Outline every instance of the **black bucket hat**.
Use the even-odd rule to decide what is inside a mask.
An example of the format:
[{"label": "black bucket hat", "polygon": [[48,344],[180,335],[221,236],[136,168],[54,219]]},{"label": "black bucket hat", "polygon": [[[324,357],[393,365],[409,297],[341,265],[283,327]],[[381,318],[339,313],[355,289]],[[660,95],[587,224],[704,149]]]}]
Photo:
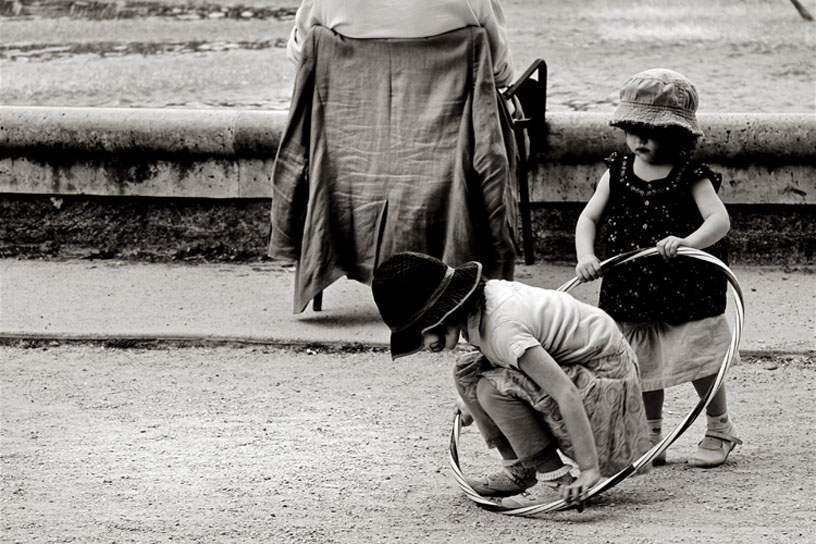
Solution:
[{"label": "black bucket hat", "polygon": [[373,297],[382,318],[391,330],[390,348],[393,359],[418,352],[422,347],[422,336],[424,332],[440,324],[461,306],[476,289],[481,278],[482,265],[474,260],[453,268],[440,260],[425,254],[410,252],[402,252],[394,255],[379,266],[375,271],[372,283]]}]

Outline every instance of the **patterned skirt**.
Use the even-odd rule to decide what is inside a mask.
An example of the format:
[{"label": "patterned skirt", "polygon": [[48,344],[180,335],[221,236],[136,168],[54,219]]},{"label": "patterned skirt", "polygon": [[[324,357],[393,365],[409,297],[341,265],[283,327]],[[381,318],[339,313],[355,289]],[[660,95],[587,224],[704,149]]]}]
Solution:
[{"label": "patterned skirt", "polygon": [[[595,359],[584,363],[560,366],[577,388],[590,422],[596,446],[601,474],[608,477],[629,465],[650,448],[636,356],[628,344],[624,340],[617,355]],[[558,444],[559,450],[569,458],[575,459],[573,445],[557,403],[522,372],[509,368],[493,367],[485,357],[477,353],[475,357],[462,358],[457,364],[454,375],[459,391],[471,402],[476,402],[476,386],[481,378],[488,379],[500,393],[523,399],[540,412],[545,423]]]}]

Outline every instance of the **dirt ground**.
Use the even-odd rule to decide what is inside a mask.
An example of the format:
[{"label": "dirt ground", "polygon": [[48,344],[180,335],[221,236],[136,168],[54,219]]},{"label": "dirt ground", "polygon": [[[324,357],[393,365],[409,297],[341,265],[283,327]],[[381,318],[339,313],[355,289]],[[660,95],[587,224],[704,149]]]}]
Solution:
[{"label": "dirt ground", "polygon": [[[124,349],[94,345],[0,345],[0,542],[23,543],[233,543],[434,543],[509,542],[653,543],[803,542],[816,531],[813,503],[816,358],[802,355],[747,359],[732,369],[727,381],[732,413],[743,441],[724,468],[694,471],[683,464],[704,430],[700,420],[669,450],[669,465],[627,480],[591,502],[583,512],[563,512],[532,519],[508,517],[482,510],[464,497],[453,480],[447,459],[452,398],[451,355],[421,355],[394,362],[382,351],[327,352],[250,347]],[[682,71],[698,84],[702,112],[814,112],[812,33],[785,0],[769,9],[770,2],[663,2],[663,12],[653,13],[644,2],[629,10],[603,0],[577,4],[521,1],[504,2],[518,70],[540,55],[550,64],[549,110],[612,112],[618,87],[629,74],[658,65]],[[287,109],[295,70],[285,61],[283,45],[291,20],[267,19],[223,35],[201,37],[189,21],[172,28],[179,36],[151,37],[161,26],[155,17],[146,17],[133,38],[117,37],[123,26],[87,26],[63,18],[24,20],[4,12],[0,51],[3,74],[0,103],[14,105]],[[460,446],[464,472],[473,474],[496,464],[472,429],[465,429]],[[669,391],[666,422],[678,422],[694,403],[690,387]],[[51,37],[76,23],[78,37]],[[775,13],[773,21],[743,16]],[[13,8],[36,3],[1,2]],[[36,26],[45,37],[29,38]],[[690,24],[676,23],[696,13]]]},{"label": "dirt ground", "polygon": [[[585,511],[549,514],[540,519],[512,518],[480,509],[458,490],[448,466],[453,355],[420,355],[394,362],[384,352],[325,352],[254,347],[111,349],[97,345],[20,345],[2,346],[2,451],[1,528],[4,542],[281,542],[346,543],[369,542],[630,542],[803,542],[816,528],[812,499],[814,435],[812,414],[816,374],[813,358],[800,355],[749,359],[733,367],[727,379],[732,413],[745,444],[735,451],[726,466],[710,470],[692,470],[683,464],[704,429],[700,420],[669,449],[669,465],[626,480],[589,503]],[[470,474],[495,465],[472,429],[465,428],[460,445],[463,469]],[[669,391],[666,419],[677,423],[694,403],[690,386]]]}]

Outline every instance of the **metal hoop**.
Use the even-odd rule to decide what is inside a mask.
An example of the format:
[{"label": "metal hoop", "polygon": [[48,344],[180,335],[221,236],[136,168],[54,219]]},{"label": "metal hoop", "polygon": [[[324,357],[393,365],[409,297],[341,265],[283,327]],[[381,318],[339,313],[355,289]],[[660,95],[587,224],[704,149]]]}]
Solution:
[{"label": "metal hoop", "polygon": [[[721,385],[739,347],[744,320],[744,306],[741,286],[730,268],[717,258],[701,250],[681,247],[678,251],[678,256],[693,258],[712,264],[726,277],[734,297],[734,320],[731,342],[714,381],[706,395],[701,398],[675,429],[634,462],[611,477],[597,483],[586,495],[584,500],[591,498],[615,486],[637,471],[650,464],[654,458],[664,451],[692,425],[695,420],[708,404]],[[461,430],[461,414],[457,413],[454,419],[450,438],[449,461],[457,483],[468,498],[483,508],[506,515],[517,516],[530,516],[541,513],[561,510],[577,506],[560,500],[551,503],[515,508],[504,507],[481,495],[469,485],[460,467],[458,449],[459,438]],[[656,248],[636,250],[615,256],[601,263],[601,275],[618,265],[639,259],[659,255]],[[566,292],[583,282],[579,278],[575,277],[557,289]]]}]

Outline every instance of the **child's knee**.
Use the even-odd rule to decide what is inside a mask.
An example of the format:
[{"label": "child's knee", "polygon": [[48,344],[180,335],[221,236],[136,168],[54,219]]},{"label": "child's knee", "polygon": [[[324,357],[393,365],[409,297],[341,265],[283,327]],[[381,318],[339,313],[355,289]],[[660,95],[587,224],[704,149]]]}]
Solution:
[{"label": "child's knee", "polygon": [[494,405],[497,401],[501,399],[502,395],[496,388],[491,381],[485,378],[482,378],[477,382],[476,393],[477,400],[481,406],[489,406]]},{"label": "child's knee", "polygon": [[454,383],[457,391],[462,398],[471,402],[476,402],[476,387],[481,378],[481,373],[485,366],[482,354],[478,352],[471,352],[460,357],[457,361],[453,369],[453,373]]}]

